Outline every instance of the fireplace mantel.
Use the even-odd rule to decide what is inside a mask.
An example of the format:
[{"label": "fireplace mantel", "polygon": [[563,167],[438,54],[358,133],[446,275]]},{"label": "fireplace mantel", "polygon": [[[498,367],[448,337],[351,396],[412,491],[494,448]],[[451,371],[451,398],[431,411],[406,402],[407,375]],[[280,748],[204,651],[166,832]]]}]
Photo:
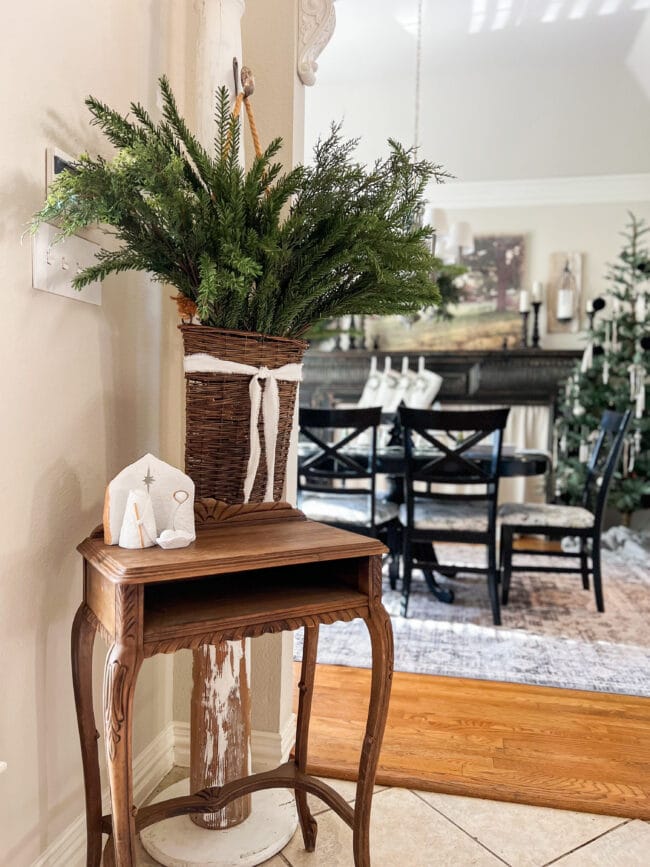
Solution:
[{"label": "fireplace mantel", "polygon": [[324,352],[310,349],[305,357],[303,382],[301,386],[301,401],[302,405],[327,406],[340,401],[354,401],[359,397],[369,372],[371,356],[376,356],[378,368],[383,369],[386,357],[390,357],[394,368],[400,368],[403,356],[409,358],[410,370],[417,370],[419,356],[424,356],[426,368],[436,372],[444,378],[439,398],[445,401],[535,405],[552,405],[556,399],[558,384],[570,374],[576,361],[583,353],[579,350],[557,350],[516,349],[503,351],[426,352],[410,351],[389,352],[358,350]]}]

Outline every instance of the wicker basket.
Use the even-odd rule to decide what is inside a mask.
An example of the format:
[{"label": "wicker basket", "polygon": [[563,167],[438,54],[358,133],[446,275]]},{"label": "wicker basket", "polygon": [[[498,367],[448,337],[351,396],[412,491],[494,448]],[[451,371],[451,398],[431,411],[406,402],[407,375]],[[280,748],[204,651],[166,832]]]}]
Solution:
[{"label": "wicker basket", "polygon": [[[230,503],[241,503],[244,499],[244,487],[250,449],[250,416],[249,377],[242,375],[186,372],[186,429],[185,470],[196,484],[196,498],[211,497]],[[204,353],[217,358],[259,367],[263,365],[271,369],[290,363],[300,363],[308,344],[304,341],[195,325],[181,325],[185,354]],[[282,498],[287,460],[293,423],[297,383],[278,381],[280,415],[277,440],[274,485],[274,501]],[[250,497],[250,502],[262,502],[264,498],[267,476],[262,412],[260,414],[258,428],[262,453],[257,474]]]}]

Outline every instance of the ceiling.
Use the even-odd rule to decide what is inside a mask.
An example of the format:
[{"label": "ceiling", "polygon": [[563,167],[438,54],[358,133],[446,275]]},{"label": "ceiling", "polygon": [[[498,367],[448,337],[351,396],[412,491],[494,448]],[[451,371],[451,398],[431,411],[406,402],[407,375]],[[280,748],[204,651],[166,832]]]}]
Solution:
[{"label": "ceiling", "polygon": [[[493,65],[547,64],[559,61],[564,64],[625,63],[634,49],[650,7],[650,0],[422,0],[422,69],[429,69],[477,66],[489,61]],[[419,2],[415,0],[337,0],[336,5],[337,27],[333,38],[319,60],[320,75],[331,82],[349,79],[366,80],[387,76],[408,79],[413,78],[417,45]],[[350,56],[358,58],[350,71]]]}]

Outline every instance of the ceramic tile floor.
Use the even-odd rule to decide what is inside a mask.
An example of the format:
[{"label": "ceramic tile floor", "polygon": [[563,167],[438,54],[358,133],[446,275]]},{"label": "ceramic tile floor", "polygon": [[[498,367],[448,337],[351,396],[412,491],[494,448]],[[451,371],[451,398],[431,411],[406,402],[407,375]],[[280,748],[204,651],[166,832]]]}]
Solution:
[{"label": "ceramic tile floor", "polygon": [[[513,867],[541,867],[552,864],[561,867],[648,867],[650,863],[650,823],[613,817],[557,810],[395,788],[376,787],[373,802],[371,836],[372,867],[487,867],[504,864]],[[337,816],[317,799],[310,797],[311,808],[318,820],[318,838],[316,852],[309,854],[305,852],[299,830],[281,853],[265,863],[269,867],[353,867],[351,852],[352,833]],[[348,802],[354,801],[355,788],[353,783],[329,780]],[[186,776],[186,769],[174,769],[157,791]],[[138,867],[159,867],[143,850],[138,859]]]}]

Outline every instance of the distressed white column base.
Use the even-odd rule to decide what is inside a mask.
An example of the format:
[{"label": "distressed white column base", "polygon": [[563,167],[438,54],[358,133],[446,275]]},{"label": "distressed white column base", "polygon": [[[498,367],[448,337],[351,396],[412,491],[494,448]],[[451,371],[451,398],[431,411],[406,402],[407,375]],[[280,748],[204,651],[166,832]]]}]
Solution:
[{"label": "distressed white column base", "polygon": [[[170,818],[145,828],[140,835],[142,845],[151,856],[167,867],[250,867],[260,864],[279,852],[292,838],[298,823],[293,791],[288,789],[271,789],[253,793],[251,815],[238,825],[226,830],[209,830],[198,827],[186,816]],[[154,803],[171,798],[189,794],[189,780],[185,779],[163,791],[154,799]]]}]

